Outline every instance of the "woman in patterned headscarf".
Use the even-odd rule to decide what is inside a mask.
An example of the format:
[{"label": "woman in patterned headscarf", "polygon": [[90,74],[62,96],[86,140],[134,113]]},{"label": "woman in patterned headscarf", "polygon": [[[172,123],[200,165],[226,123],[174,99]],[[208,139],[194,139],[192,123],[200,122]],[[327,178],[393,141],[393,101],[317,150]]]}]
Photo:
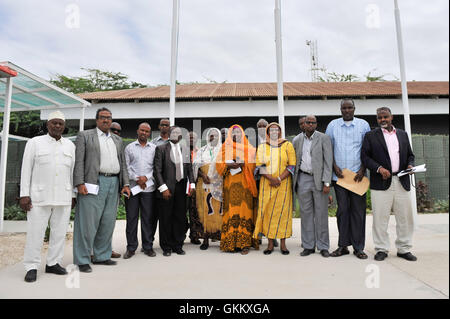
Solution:
[{"label": "woman in patterned headscarf", "polygon": [[223,182],[223,177],[217,173],[215,162],[221,147],[221,132],[216,128],[211,128],[206,132],[207,144],[197,152],[193,164],[194,179],[197,181],[196,188],[196,202],[199,219],[203,229],[201,237],[205,239],[199,249],[206,250],[209,246],[209,238],[213,239],[220,240],[220,233],[222,222],[222,204]]},{"label": "woman in patterned headscarf", "polygon": [[296,155],[293,145],[288,141],[282,138],[281,129],[279,123],[270,123],[266,129],[266,142],[258,147],[256,158],[256,163],[259,173],[262,177],[260,184],[258,204],[258,213],[254,235],[255,239],[261,231],[269,240],[268,248],[264,250],[264,254],[271,254],[274,248],[274,239],[281,239],[280,251],[285,255],[289,254],[289,250],[286,247],[285,239],[292,236],[292,214],[293,210],[292,175],[294,171],[296,163]]},{"label": "woman in patterned headscarf", "polygon": [[253,215],[254,199],[258,195],[253,173],[255,168],[255,148],[249,143],[241,126],[237,125],[233,125],[228,131],[226,141],[222,146],[216,160],[216,168],[218,173],[224,177],[223,202],[223,220],[222,225],[220,250],[229,252],[240,251],[244,255],[248,254],[250,246],[259,249],[257,240],[253,239],[254,223]]}]

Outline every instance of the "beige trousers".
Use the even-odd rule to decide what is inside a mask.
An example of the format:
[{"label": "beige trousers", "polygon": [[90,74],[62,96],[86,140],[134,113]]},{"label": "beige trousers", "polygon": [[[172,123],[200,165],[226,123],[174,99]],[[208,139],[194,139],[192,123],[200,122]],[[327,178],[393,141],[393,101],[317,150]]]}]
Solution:
[{"label": "beige trousers", "polygon": [[375,247],[375,251],[388,253],[390,247],[390,243],[388,231],[389,220],[391,211],[393,211],[396,219],[396,230],[397,238],[395,243],[398,253],[404,254],[411,251],[412,245],[412,239],[414,227],[414,221],[410,198],[410,193],[403,188],[398,177],[393,175],[390,187],[386,191],[375,190],[371,190],[371,195],[373,214],[373,239]]}]

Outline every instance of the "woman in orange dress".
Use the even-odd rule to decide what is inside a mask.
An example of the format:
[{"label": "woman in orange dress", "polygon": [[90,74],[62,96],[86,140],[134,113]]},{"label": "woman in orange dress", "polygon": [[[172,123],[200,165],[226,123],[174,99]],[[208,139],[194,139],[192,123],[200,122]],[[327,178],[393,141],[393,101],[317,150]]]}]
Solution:
[{"label": "woman in orange dress", "polygon": [[223,251],[229,252],[240,251],[244,255],[248,254],[250,246],[259,250],[258,241],[252,238],[255,226],[255,221],[253,216],[254,200],[258,195],[256,184],[254,179],[255,159],[256,151],[254,147],[249,143],[241,126],[237,125],[233,125],[228,131],[227,137],[218,154],[216,160],[216,168],[218,173],[224,177],[223,202],[223,213],[220,248]]}]

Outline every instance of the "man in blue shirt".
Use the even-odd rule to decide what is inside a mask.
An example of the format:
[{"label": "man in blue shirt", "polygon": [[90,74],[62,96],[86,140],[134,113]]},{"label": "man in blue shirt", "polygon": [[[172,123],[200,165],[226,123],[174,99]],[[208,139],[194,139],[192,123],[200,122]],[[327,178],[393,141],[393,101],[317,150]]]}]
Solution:
[{"label": "man in blue shirt", "polygon": [[366,259],[368,255],[364,254],[365,238],[366,200],[366,195],[360,196],[336,184],[337,179],[343,177],[342,170],[346,168],[356,173],[355,182],[360,182],[364,176],[365,170],[360,157],[362,144],[365,134],[370,131],[370,126],[365,120],[354,117],[355,105],[353,99],[343,99],[341,102],[341,108],[342,118],[336,119],[330,122],[325,133],[331,137],[334,157],[333,168],[333,183],[335,190],[338,207],[337,214],[337,221],[339,233],[338,248],[330,256],[337,257],[349,254],[348,246],[352,245],[354,249],[354,254],[361,259]]}]

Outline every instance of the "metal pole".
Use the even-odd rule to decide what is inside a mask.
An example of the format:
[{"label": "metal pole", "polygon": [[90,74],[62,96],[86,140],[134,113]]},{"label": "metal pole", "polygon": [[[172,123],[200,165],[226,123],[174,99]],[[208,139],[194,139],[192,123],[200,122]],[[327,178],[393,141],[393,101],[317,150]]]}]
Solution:
[{"label": "metal pole", "polygon": [[173,17],[172,32],[171,55],[171,67],[170,90],[170,98],[169,115],[170,125],[175,125],[175,110],[176,88],[177,67],[178,49],[179,22],[179,10],[180,4],[179,0],[173,0]]},{"label": "metal pole", "polygon": [[83,107],[81,109],[81,113],[79,127],[79,132],[84,131],[84,127],[85,113],[86,106],[84,104]]},{"label": "metal pole", "polygon": [[275,17],[276,49],[277,74],[277,80],[278,102],[278,110],[279,124],[282,129],[282,137],[285,138],[284,103],[283,76],[282,51],[281,21],[281,0],[275,0],[275,8],[274,13]]},{"label": "metal pole", "polygon": [[[412,139],[409,104],[408,97],[405,62],[402,36],[401,27],[400,12],[397,0],[394,0],[394,4],[395,8],[394,10],[395,16],[396,30],[398,50],[399,61],[400,67],[401,83],[402,93],[402,99],[404,119],[405,130],[407,133],[412,149]],[[410,194],[414,220],[416,226],[417,212],[416,191],[414,187],[411,187]],[[414,182],[415,178],[413,174],[410,177],[411,182]]]},{"label": "metal pole", "polygon": [[1,151],[0,160],[0,200],[0,233],[3,232],[3,222],[4,214],[5,202],[6,188],[5,190],[6,182],[7,154],[8,152],[9,130],[10,114],[11,105],[12,87],[13,79],[11,78],[7,78],[6,87],[6,91],[4,108],[3,119],[3,131]]}]

